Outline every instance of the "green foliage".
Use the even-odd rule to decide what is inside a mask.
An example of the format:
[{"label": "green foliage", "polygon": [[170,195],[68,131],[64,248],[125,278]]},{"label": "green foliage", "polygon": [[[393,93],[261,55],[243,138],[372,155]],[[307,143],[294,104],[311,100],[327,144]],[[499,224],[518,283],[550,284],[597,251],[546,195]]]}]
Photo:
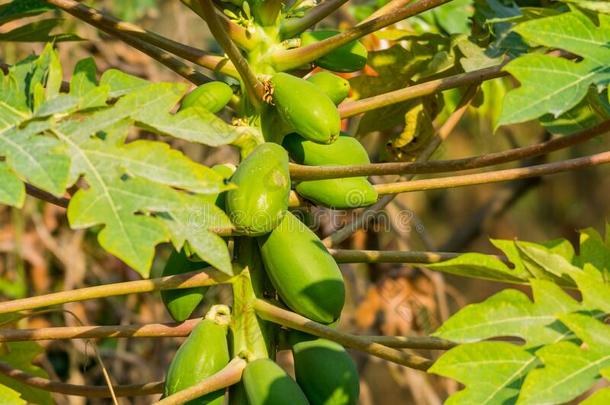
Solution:
[{"label": "green foliage", "polygon": [[222,176],[208,168],[190,160],[180,152],[161,142],[140,140],[126,144],[127,132],[133,124],[161,134],[215,146],[232,142],[240,133],[210,112],[197,108],[175,114],[169,112],[186,92],[186,85],[170,83],[152,83],[112,70],[103,74],[99,84],[95,80],[95,66],[91,60],[82,61],[76,66],[69,93],[60,93],[62,72],[57,56],[50,45],[39,58],[30,58],[14,66],[8,76],[1,75],[0,126],[0,149],[5,160],[0,168],[3,184],[0,195],[3,202],[17,206],[24,204],[24,181],[57,196],[62,196],[67,188],[81,179],[88,186],[78,190],[71,199],[68,209],[68,218],[73,228],[85,228],[97,225],[105,225],[97,237],[102,246],[147,277],[156,244],[171,240],[178,250],[186,240],[201,258],[225,272],[232,272],[227,250],[222,239],[208,230],[212,228],[230,228],[230,221],[205,195],[214,195],[229,188]]},{"label": "green foliage", "polygon": [[[0,362],[16,369],[38,377],[48,378],[47,372],[31,363],[44,350],[41,346],[34,342],[10,342],[4,343],[0,346]],[[54,402],[49,392],[29,386],[4,375],[0,375],[0,396],[4,405],[5,398],[12,400],[9,404],[15,404],[32,403],[40,405],[52,405]],[[21,398],[15,395],[15,392],[21,394]],[[7,394],[6,398],[4,395],[5,390]]]},{"label": "green foliage", "polygon": [[[465,344],[448,351],[431,368],[431,372],[453,378],[464,384],[466,388],[449,398],[448,403],[507,404],[558,404],[572,400],[588,390],[599,381],[601,375],[610,371],[610,327],[602,321],[610,310],[610,284],[607,273],[609,246],[595,230],[588,229],[581,232],[580,254],[575,256],[573,247],[563,241],[558,241],[549,246],[518,242],[495,242],[509,257],[517,271],[527,271],[533,295],[533,302],[522,292],[511,289],[504,290],[481,303],[466,306],[441,326],[434,335]],[[558,281],[568,283],[578,289],[582,299],[577,301],[557,286]],[[517,338],[526,342],[520,345],[508,342],[484,341],[489,338]],[[608,395],[601,391],[589,402],[600,401]],[[460,266],[467,260],[475,258],[462,259]]]}]

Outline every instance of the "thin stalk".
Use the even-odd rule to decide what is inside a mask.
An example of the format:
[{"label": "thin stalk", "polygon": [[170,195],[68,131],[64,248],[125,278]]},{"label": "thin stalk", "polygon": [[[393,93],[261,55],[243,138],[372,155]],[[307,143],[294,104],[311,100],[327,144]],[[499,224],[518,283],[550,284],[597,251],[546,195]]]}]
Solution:
[{"label": "thin stalk", "polygon": [[[38,341],[47,340],[99,339],[106,338],[153,338],[184,337],[188,336],[193,328],[197,325],[201,318],[195,318],[179,323],[142,324],[120,325],[92,326],[64,327],[56,327],[33,329],[0,329],[0,342]],[[360,336],[361,338],[390,347],[397,348],[425,349],[430,350],[446,350],[454,345],[455,343],[432,337],[422,336]]]},{"label": "thin stalk", "polygon": [[282,22],[280,30],[283,38],[291,38],[301,33],[322,20],[344,5],[349,0],[326,0],[308,11],[303,17],[286,19]]},{"label": "thin stalk", "polygon": [[[105,386],[78,385],[59,382],[32,375],[21,370],[12,367],[4,362],[0,362],[0,374],[31,387],[37,388],[42,390],[66,395],[79,396],[91,398],[109,398],[112,396],[109,387]],[[163,392],[163,381],[141,384],[112,386],[115,395],[120,397],[131,396],[142,396],[158,394]]]},{"label": "thin stalk", "polygon": [[203,16],[215,38],[233,63],[241,78],[247,91],[248,96],[252,104],[256,108],[260,108],[263,94],[263,86],[250,68],[247,61],[242,55],[240,51],[230,37],[217,15],[216,10],[211,0],[198,0]]},{"label": "thin stalk", "polygon": [[182,390],[159,401],[154,403],[156,405],[179,405],[200,397],[209,393],[226,388],[237,383],[241,380],[242,374],[247,364],[243,358],[236,357],[226,366],[217,373],[186,389]]},{"label": "thin stalk", "polygon": [[91,287],[14,300],[0,303],[0,314],[29,310],[72,302],[136,293],[143,293],[161,290],[174,289],[181,289],[227,283],[231,282],[231,277],[209,267],[199,271],[195,271],[166,277],[118,283],[114,283]]},{"label": "thin stalk", "polygon": [[416,191],[451,188],[500,182],[536,177],[595,166],[610,163],[610,152],[604,152],[593,155],[557,162],[512,169],[458,176],[392,183],[374,185],[377,192],[381,194],[392,194]]},{"label": "thin stalk", "polygon": [[581,143],[603,134],[607,134],[610,130],[610,121],[606,121],[594,127],[569,136],[560,136],[551,140],[524,147],[516,148],[489,154],[459,159],[421,162],[405,162],[379,163],[364,165],[342,166],[308,166],[290,163],[290,175],[292,180],[313,180],[365,176],[399,174],[413,174],[451,172],[475,169],[514,161],[542,155]]},{"label": "thin stalk", "polygon": [[50,4],[54,5],[81,20],[111,35],[114,35],[122,39],[128,38],[134,43],[145,43],[162,49],[166,51],[203,67],[235,77],[237,72],[232,64],[227,61],[223,56],[211,55],[202,50],[172,40],[155,33],[146,30],[132,23],[126,22],[92,8],[73,0],[45,0]]},{"label": "thin stalk", "polygon": [[398,263],[421,264],[427,264],[436,263],[449,260],[460,256],[460,253],[446,252],[428,252],[406,251],[389,251],[367,250],[333,249],[329,249],[329,251],[337,263]]},{"label": "thin stalk", "polygon": [[[438,147],[453,131],[467,110],[478,89],[477,85],[471,85],[463,95],[456,109],[437,132],[435,137],[431,139],[429,143],[424,150],[418,157],[416,161],[421,162],[428,161]],[[369,220],[374,217],[377,212],[381,210],[395,198],[395,195],[384,195],[372,206],[364,210],[353,220],[324,239],[323,242],[327,247],[331,247],[349,238],[354,232],[362,227]],[[402,176],[402,178],[409,180],[416,175]]]},{"label": "thin stalk", "polygon": [[398,11],[402,7],[413,1],[414,0],[392,0],[371,14],[371,15],[361,22],[361,24],[370,21],[383,15]]},{"label": "thin stalk", "polygon": [[294,329],[311,334],[334,341],[348,347],[365,352],[388,361],[408,367],[420,370],[426,370],[432,365],[432,361],[423,357],[396,350],[362,337],[346,333],[308,319],[300,315],[275,306],[261,299],[257,299],[254,303],[254,308],[261,318],[289,328]]},{"label": "thin stalk", "polygon": [[311,62],[328,53],[348,43],[380,29],[405,19],[441,5],[447,3],[452,0],[421,0],[406,6],[398,11],[386,14],[370,21],[354,27],[349,30],[322,41],[303,47],[288,50],[280,51],[272,55],[271,61],[277,70],[282,71],[293,69]]}]

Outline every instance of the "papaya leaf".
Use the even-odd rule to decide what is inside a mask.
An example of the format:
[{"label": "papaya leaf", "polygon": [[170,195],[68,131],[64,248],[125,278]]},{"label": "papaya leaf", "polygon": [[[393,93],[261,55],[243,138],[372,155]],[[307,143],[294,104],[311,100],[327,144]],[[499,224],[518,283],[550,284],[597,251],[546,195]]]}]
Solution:
[{"label": "papaya leaf", "polygon": [[438,263],[427,265],[428,268],[443,272],[467,277],[478,278],[497,281],[519,283],[526,283],[530,275],[519,268],[511,269],[504,263],[495,257],[483,254],[475,253],[466,253],[456,258]]},{"label": "papaya leaf", "polygon": [[51,34],[51,31],[57,27],[64,19],[54,18],[37,21],[24,25],[7,32],[0,33],[0,41],[15,42],[55,42],[76,41],[83,40],[78,35],[66,33],[56,34]]},{"label": "papaya leaf", "polygon": [[20,393],[4,385],[0,385],[0,397],[3,401],[3,404],[8,405],[25,405],[28,403],[22,398]]},{"label": "papaya leaf", "polygon": [[444,404],[450,405],[467,404],[490,405],[503,405],[513,403],[519,394],[519,390],[524,377],[538,362],[536,357],[521,347],[504,342],[479,342],[481,343],[466,344],[452,349],[441,356],[429,370],[429,372],[454,379],[465,385],[464,389],[450,396]]},{"label": "papaya leaf", "polygon": [[12,171],[5,162],[0,161],[0,204],[10,205],[16,207],[20,207],[23,205],[25,198],[25,186],[20,180]]},{"label": "papaya leaf", "polygon": [[603,13],[610,14],[610,2],[606,1],[576,0],[560,0],[565,3],[570,3],[575,5],[583,9],[588,10],[595,11]]},{"label": "papaya leaf", "polygon": [[530,372],[524,382],[517,404],[556,404],[568,402],[583,393],[599,380],[601,370],[610,366],[610,326],[587,315],[581,314],[566,314],[559,317],[561,321],[571,329],[584,343],[585,347],[576,344],[572,342],[561,342],[541,348],[536,354],[544,364],[544,367]]},{"label": "papaya leaf", "polygon": [[530,54],[519,57],[508,64],[505,69],[521,83],[520,87],[508,93],[504,101],[504,108],[498,126],[526,121],[548,114],[558,117],[576,106],[586,95],[590,86],[607,83],[610,78],[610,49],[606,46],[610,39],[610,17],[599,15],[599,28],[585,15],[577,11],[572,11],[554,16],[528,21],[518,25],[513,29],[530,44],[566,50],[582,57],[583,61],[573,61],[541,54]]},{"label": "papaya leaf", "polygon": [[55,9],[55,7],[42,0],[14,0],[6,4],[0,5],[0,25],[18,19],[35,16]]},{"label": "papaya leaf", "polygon": [[588,228],[580,231],[580,244],[579,255],[576,260],[578,266],[583,268],[585,264],[591,264],[601,271],[606,282],[610,281],[610,246],[608,246],[608,242],[603,240],[600,234],[594,228]]},{"label": "papaya leaf", "polygon": [[523,292],[512,289],[506,289],[481,303],[468,305],[460,310],[441,326],[433,335],[458,342],[473,342],[489,338],[506,336],[522,338],[526,343],[526,347],[535,347],[562,339],[568,331],[564,326],[557,322],[558,315],[577,310],[581,307],[578,303],[552,282],[541,280],[531,280],[534,299],[533,303]]},{"label": "papaya leaf", "polygon": [[606,93],[598,93],[596,89],[590,89],[588,95],[577,105],[568,111],[556,118],[551,114],[544,115],[540,119],[541,124],[551,133],[567,135],[582,131],[593,127],[609,119],[610,119],[610,104]]},{"label": "papaya leaf", "polygon": [[[3,344],[0,348],[0,362],[7,364],[11,367],[39,377],[48,378],[47,373],[42,369],[32,364],[32,360],[45,350],[40,345],[34,342],[11,342]],[[54,402],[51,396],[50,392],[35,388],[3,375],[0,375],[0,390],[3,386],[9,388],[21,394],[22,399],[29,403],[44,405],[52,405]]]}]

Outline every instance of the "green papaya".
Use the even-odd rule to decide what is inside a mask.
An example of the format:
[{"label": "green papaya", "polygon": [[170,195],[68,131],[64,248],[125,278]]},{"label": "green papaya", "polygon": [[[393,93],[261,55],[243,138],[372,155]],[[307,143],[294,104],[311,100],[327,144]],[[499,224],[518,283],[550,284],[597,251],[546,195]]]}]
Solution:
[{"label": "green papaya", "polygon": [[272,98],[281,118],[293,128],[295,132],[312,141],[325,144],[333,143],[339,135],[341,122],[339,113],[333,101],[321,90],[313,84],[305,80],[286,73],[276,73],[270,80],[272,87]]},{"label": "green papaya", "polygon": [[341,77],[328,72],[323,71],[310,76],[307,80],[315,85],[320,89],[333,101],[335,105],[339,105],[348,95],[350,90],[350,85],[348,81]]},{"label": "green papaya", "polygon": [[338,165],[348,165],[369,164],[370,160],[367,151],[357,139],[345,134],[341,134],[335,142],[329,145],[319,144],[308,140],[295,133],[286,136],[283,140],[282,144],[289,153],[290,157],[297,163],[313,166]]},{"label": "green papaya", "polygon": [[341,345],[329,340],[307,336],[299,333],[296,337],[291,333],[292,349],[293,354],[296,380],[312,405],[357,405],[359,394],[359,375],[355,364],[351,357]]},{"label": "green papaya", "polygon": [[[214,306],[205,318],[197,324],[190,334],[177,351],[168,369],[163,395],[168,396],[194,385],[216,373],[226,366],[229,361],[229,351],[227,343],[228,308],[224,306]],[[194,400],[187,402],[188,405],[200,405],[204,404],[219,405],[224,404],[224,389],[205,395]]]},{"label": "green papaya", "polygon": [[[223,176],[226,184],[232,176],[236,170],[235,165],[228,163],[226,164],[221,164],[213,166],[212,169]],[[216,196],[215,201],[215,205],[224,211],[226,204],[226,192],[221,192]]]},{"label": "green papaya", "polygon": [[184,97],[181,104],[181,110],[191,107],[201,107],[213,113],[218,112],[226,106],[233,96],[233,92],[230,86],[223,82],[219,81],[213,81],[199,86]]},{"label": "green papaya", "polygon": [[248,401],[250,405],[284,405],[288,403],[292,405],[309,405],[309,402],[297,383],[278,365],[270,359],[266,358],[262,358],[250,362],[246,367],[243,373],[242,379],[245,389]]},{"label": "green papaya", "polygon": [[[173,319],[179,323],[189,318],[193,312],[202,301],[209,287],[193,287],[195,288],[168,290],[161,290],[161,297],[164,304]],[[197,262],[189,260],[184,249],[179,252],[175,250],[171,253],[165,266],[162,272],[163,277],[172,275],[181,274],[202,269],[209,265],[204,262]]]},{"label": "green papaya", "polygon": [[[353,72],[362,69],[366,64],[368,56],[367,50],[363,44],[358,41],[352,41],[328,53],[314,61],[316,65],[329,70],[337,72]],[[314,31],[304,32],[301,36],[301,46],[306,46],[329,38],[339,34],[339,31],[331,30],[318,30]]]},{"label": "green papaya", "polygon": [[317,204],[336,209],[350,209],[368,206],[374,204],[378,198],[378,194],[375,189],[365,177],[348,177],[350,178],[327,179],[321,180],[303,181],[296,186],[297,193],[303,197]]},{"label": "green papaya", "polygon": [[279,145],[272,143],[265,143],[256,147],[238,167],[231,180],[238,188],[227,191],[225,204],[226,212],[238,231],[250,236],[261,235],[269,232],[277,226],[287,211],[290,188],[290,183],[287,152]]},{"label": "green papaya", "polygon": [[341,273],[335,261],[315,233],[308,228],[296,217],[292,213],[288,212],[277,227],[269,234],[258,239],[264,265],[268,275],[282,300],[294,311],[312,320],[327,324],[331,323],[339,317],[344,304],[345,296],[345,289]]},{"label": "green papaya", "polygon": [[249,405],[249,404],[243,381],[240,382],[230,387],[229,392],[229,398],[228,405]]}]

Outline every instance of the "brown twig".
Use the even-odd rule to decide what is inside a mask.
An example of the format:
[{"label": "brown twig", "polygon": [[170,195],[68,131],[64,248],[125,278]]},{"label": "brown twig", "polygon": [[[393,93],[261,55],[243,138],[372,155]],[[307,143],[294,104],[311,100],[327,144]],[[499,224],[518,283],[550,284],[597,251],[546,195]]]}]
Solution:
[{"label": "brown twig", "polygon": [[405,162],[377,163],[365,165],[341,166],[308,166],[290,163],[290,175],[292,180],[313,180],[337,178],[397,174],[413,174],[451,172],[475,169],[509,162],[545,154],[575,145],[586,141],[610,131],[610,119],[594,127],[569,136],[560,136],[554,139],[532,145],[479,156],[450,160],[415,162]]},{"label": "brown twig", "polygon": [[[61,394],[94,398],[108,398],[112,396],[109,387],[105,386],[76,385],[54,381],[29,374],[21,370],[16,369],[5,363],[0,362],[0,374],[22,383],[26,385],[47,391]],[[163,393],[163,382],[153,382],[144,384],[113,386],[113,390],[116,396],[142,396]]]},{"label": "brown twig", "polygon": [[217,15],[215,8],[211,0],[198,0],[203,16],[215,38],[233,63],[239,74],[247,90],[248,95],[253,107],[260,108],[263,94],[263,85],[257,78],[250,68],[247,62],[235,44],[231,39]]},{"label": "brown twig", "polygon": [[352,335],[310,320],[300,315],[275,306],[263,300],[257,299],[253,304],[255,310],[261,318],[284,326],[331,340],[351,348],[362,351],[397,364],[420,370],[425,370],[431,366],[432,361],[428,359],[415,355],[393,349],[360,336]]},{"label": "brown twig", "polygon": [[442,189],[484,184],[530,178],[605,164],[610,163],[610,152],[603,152],[594,155],[557,162],[512,169],[501,170],[484,173],[429,179],[375,185],[375,188],[379,194],[392,194],[416,191],[421,191],[437,189]]},{"label": "brown twig", "polygon": [[155,405],[180,405],[204,395],[228,387],[237,383],[241,380],[242,374],[247,364],[243,358],[236,357],[226,366],[217,373],[207,378],[195,385],[167,397],[155,403]]},{"label": "brown twig", "polygon": [[195,48],[170,39],[144,29],[132,23],[123,21],[73,0],[45,0],[50,4],[54,5],[81,20],[111,35],[115,35],[122,39],[128,38],[132,43],[136,43],[140,46],[147,43],[149,47],[157,47],[191,62],[214,71],[218,71],[234,77],[237,76],[237,72],[232,64],[227,61],[223,56],[211,55],[200,49]]},{"label": "brown twig", "polygon": [[329,38],[307,46],[288,50],[280,51],[272,55],[271,60],[277,70],[282,71],[293,69],[313,61],[318,58],[339,47],[385,27],[405,19],[441,5],[447,3],[452,0],[420,0],[399,10],[379,17],[368,22],[358,25],[347,31]]},{"label": "brown twig", "polygon": [[329,249],[329,251],[337,263],[398,263],[421,264],[429,264],[449,260],[458,257],[460,253],[440,252],[395,251],[363,250],[340,249]]},{"label": "brown twig", "polygon": [[200,270],[166,277],[109,284],[85,288],[14,300],[0,303],[0,314],[22,311],[79,301],[136,293],[142,293],[170,289],[179,289],[227,283],[231,281],[230,277],[210,267]]},{"label": "brown twig", "polygon": [[326,0],[316,6],[306,13],[303,17],[286,19],[282,23],[280,31],[283,38],[291,38],[301,33],[310,27],[316,24],[331,14],[344,4],[349,0]]}]

